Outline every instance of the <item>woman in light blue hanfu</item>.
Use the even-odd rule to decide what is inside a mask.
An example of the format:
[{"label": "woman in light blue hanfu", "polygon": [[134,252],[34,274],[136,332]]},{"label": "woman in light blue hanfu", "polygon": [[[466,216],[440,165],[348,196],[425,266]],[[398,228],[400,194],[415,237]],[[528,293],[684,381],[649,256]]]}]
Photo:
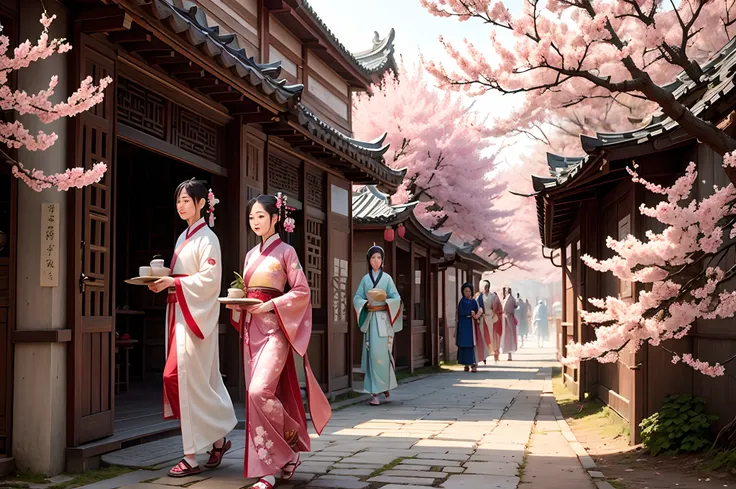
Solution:
[{"label": "woman in light blue hanfu", "polygon": [[385,253],[381,247],[374,244],[368,251],[367,258],[370,267],[369,273],[364,276],[354,298],[354,309],[360,330],[364,335],[361,366],[365,374],[364,391],[373,395],[369,405],[380,405],[378,394],[383,394],[386,402],[390,402],[390,390],[397,388],[394,360],[392,351],[394,335],[403,329],[401,298],[391,277],[383,271]]}]

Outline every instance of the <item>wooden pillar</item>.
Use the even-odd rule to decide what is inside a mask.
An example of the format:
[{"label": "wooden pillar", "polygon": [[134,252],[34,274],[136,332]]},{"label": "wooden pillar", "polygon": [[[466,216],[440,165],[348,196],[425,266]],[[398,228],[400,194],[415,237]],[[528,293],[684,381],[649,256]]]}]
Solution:
[{"label": "wooden pillar", "polygon": [[414,311],[415,295],[416,294],[415,287],[415,245],[413,241],[410,241],[410,262],[409,273],[410,303],[408,306],[408,310],[409,344],[409,360],[410,372],[414,372],[415,368],[414,361],[415,345],[414,330],[413,325],[415,317]]}]

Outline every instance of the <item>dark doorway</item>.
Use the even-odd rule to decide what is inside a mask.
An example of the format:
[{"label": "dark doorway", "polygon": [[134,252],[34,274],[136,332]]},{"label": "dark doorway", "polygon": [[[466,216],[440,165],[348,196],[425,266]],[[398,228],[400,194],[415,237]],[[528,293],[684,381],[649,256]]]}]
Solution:
[{"label": "dark doorway", "polygon": [[[171,425],[178,428],[178,422],[164,422],[162,412],[162,374],[165,363],[165,321],[166,293],[152,294],[146,287],[126,285],[123,280],[138,275],[138,268],[149,264],[155,255],[160,255],[169,266],[177,238],[187,225],[176,215],[174,193],[179,183],[191,177],[208,181],[221,202],[218,207],[225,206],[224,195],[219,195],[217,177],[201,169],[119,140],[117,153],[116,232],[116,314],[115,437],[142,431],[154,432],[166,429]],[[226,374],[228,363],[236,376],[237,350],[235,359],[228,362],[230,354],[223,346],[226,330],[221,333],[221,371]],[[225,255],[228,241],[224,235],[225,223],[218,220],[215,228]],[[237,377],[235,387],[231,394],[237,394]],[[225,272],[224,281],[230,277]]]}]

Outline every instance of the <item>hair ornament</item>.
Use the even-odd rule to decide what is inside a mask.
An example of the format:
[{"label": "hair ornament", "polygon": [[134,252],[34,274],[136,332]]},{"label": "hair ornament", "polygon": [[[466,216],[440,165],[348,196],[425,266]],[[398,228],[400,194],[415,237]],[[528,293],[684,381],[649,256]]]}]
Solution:
[{"label": "hair ornament", "polygon": [[208,203],[209,225],[210,227],[214,227],[215,217],[214,213],[215,207],[220,201],[215,196],[211,188],[210,188],[208,192]]},{"label": "hair ornament", "polygon": [[296,221],[291,217],[291,213],[296,210],[295,208],[288,206],[288,197],[281,192],[278,192],[276,196],[276,207],[279,209],[278,220],[283,222],[283,228],[286,233],[293,233],[295,229]]}]

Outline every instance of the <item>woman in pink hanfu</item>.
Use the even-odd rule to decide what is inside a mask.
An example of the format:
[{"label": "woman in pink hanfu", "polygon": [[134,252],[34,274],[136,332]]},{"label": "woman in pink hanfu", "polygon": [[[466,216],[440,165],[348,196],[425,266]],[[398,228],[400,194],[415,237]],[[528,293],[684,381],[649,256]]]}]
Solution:
[{"label": "woman in pink hanfu", "polygon": [[[260,478],[252,487],[256,489],[272,489],[279,474],[283,480],[291,479],[300,463],[299,452],[310,451],[310,441],[293,352],[303,358],[310,414],[316,431],[320,434],[331,417],[331,408],[311,369],[306,354],[312,328],[312,311],[309,285],[294,248],[283,241],[280,233],[293,231],[294,221],[288,215],[285,198],[280,196],[261,195],[249,203],[249,220],[251,229],[261,238],[261,243],[246,254],[243,275],[246,297],[261,299],[262,304],[245,308],[231,305],[233,325],[240,331],[243,343],[246,386],[246,421],[245,478]],[[284,293],[287,282],[291,290]]]},{"label": "woman in pink hanfu", "polygon": [[201,181],[191,179],[180,184],[175,194],[177,210],[181,218],[187,221],[189,227],[178,238],[171,264],[171,277],[164,277],[149,285],[149,289],[157,293],[168,289],[166,344],[167,357],[163,378],[163,407],[164,419],[180,419],[184,457],[168,474],[172,477],[183,477],[202,473],[196,459],[196,453],[210,446],[209,459],[204,468],[215,468],[219,466],[226,451],[231,448],[231,442],[223,438],[238,424],[233,406],[219,370],[218,327],[220,308],[217,300],[221,289],[221,252],[218,238],[205,222],[205,203],[209,201],[210,226],[214,224],[214,196]]}]

